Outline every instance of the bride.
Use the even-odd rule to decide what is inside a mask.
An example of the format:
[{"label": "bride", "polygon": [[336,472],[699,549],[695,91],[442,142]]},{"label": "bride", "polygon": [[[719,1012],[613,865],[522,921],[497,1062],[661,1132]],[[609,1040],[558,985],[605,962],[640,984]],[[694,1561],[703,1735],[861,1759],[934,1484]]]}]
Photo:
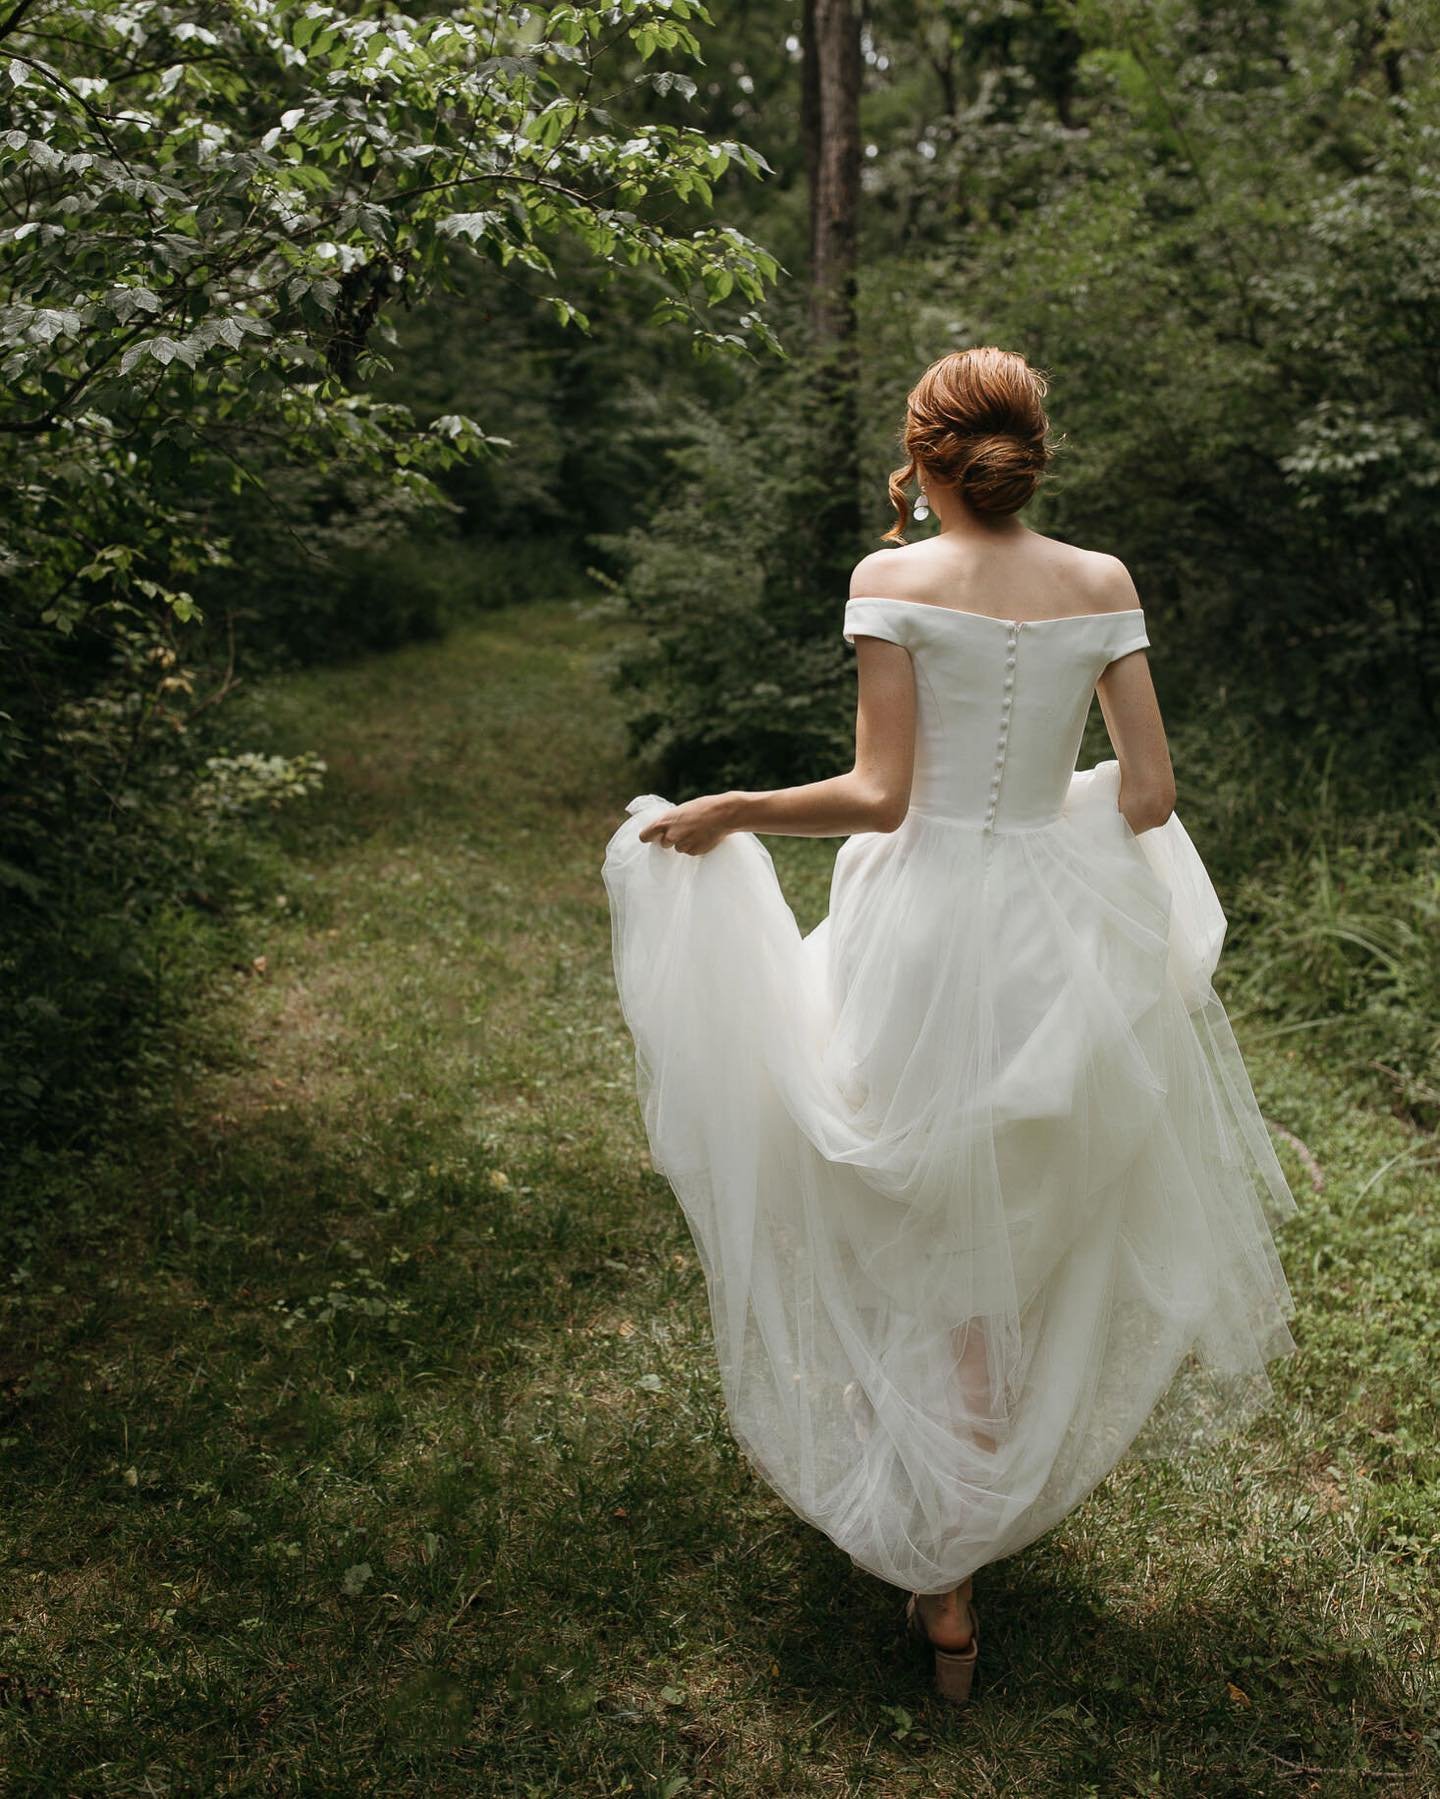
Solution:
[{"label": "bride", "polygon": [[[859,672],[854,768],[831,778],[774,791],[711,793],[675,806],[654,793],[635,797],[604,853],[617,990],[635,1044],[637,1088],[653,1158],[682,1204],[702,1262],[729,1423],[753,1467],[791,1506],[873,1574],[909,1591],[902,1626],[932,1653],[939,1692],[967,1699],[979,1648],[972,1573],[1033,1541],[1078,1505],[1127,1450],[1179,1455],[1246,1421],[1271,1395],[1266,1363],[1293,1350],[1291,1298],[1271,1230],[1296,1210],[1212,978],[1226,921],[1179,816],[1167,740],[1147,660],[1148,623],[1123,563],[1033,532],[1019,519],[1050,459],[1044,378],[1016,353],[978,347],[938,360],[909,393],[890,547],[857,564],[841,626]],[[757,833],[840,837],[826,919],[802,937]],[[1116,758],[1081,772],[1074,766],[1092,696],[1097,695]],[[905,545],[910,481],[939,531]]]}]

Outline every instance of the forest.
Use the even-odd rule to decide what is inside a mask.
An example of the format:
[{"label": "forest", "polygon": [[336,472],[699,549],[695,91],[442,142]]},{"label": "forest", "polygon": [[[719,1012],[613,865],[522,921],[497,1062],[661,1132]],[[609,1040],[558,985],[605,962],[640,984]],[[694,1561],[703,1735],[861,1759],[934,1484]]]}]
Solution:
[{"label": "forest", "polygon": [[[392,4],[385,0],[0,0],[0,431],[7,455],[0,577],[0,1139],[5,1143],[0,1758],[27,1792],[1036,1793],[1435,1792],[1440,1456],[1433,1389],[1440,1045],[1440,11],[1432,0],[741,0]],[[866,1636],[884,1606],[754,1488],[717,1420],[700,1269],[642,1141],[610,974],[600,857],[630,795],[789,785],[850,766],[855,658],[839,633],[850,569],[885,533],[905,391],[934,357],[978,343],[1014,347],[1047,372],[1059,450],[1027,521],[1125,560],[1144,604],[1184,817],[1229,918],[1221,985],[1302,1208],[1287,1254],[1307,1332],[1277,1423],[1197,1473],[1130,1468],[1037,1556],[1002,1565],[1024,1627],[986,1723],[951,1741]],[[772,845],[802,924],[822,916],[832,845]],[[1217,1642],[1201,1607],[1222,1597],[1241,1628]]]}]

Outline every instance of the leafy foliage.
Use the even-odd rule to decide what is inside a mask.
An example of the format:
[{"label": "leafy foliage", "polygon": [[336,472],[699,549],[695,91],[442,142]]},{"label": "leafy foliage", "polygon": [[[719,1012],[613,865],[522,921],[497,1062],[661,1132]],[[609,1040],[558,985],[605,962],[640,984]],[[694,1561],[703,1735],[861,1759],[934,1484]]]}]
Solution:
[{"label": "leafy foliage", "polygon": [[[1391,7],[1362,22],[1341,0],[1292,0],[1262,9],[1086,0],[1086,5],[878,9],[868,47],[866,202],[862,281],[863,421],[867,518],[881,519],[903,393],[923,365],[946,350],[988,340],[1013,344],[1049,370],[1062,454],[1030,518],[1039,529],[1116,552],[1130,564],[1155,623],[1155,664],[1168,716],[1179,719],[1217,693],[1259,733],[1343,745],[1335,780],[1363,807],[1378,789],[1433,792],[1433,747],[1440,739],[1440,541],[1436,534],[1440,415],[1433,347],[1440,338],[1440,116],[1433,12]],[[721,398],[718,425],[740,456],[763,457],[765,432]],[[709,712],[677,729],[697,737],[688,775],[697,787],[736,780],[734,759],[703,772]],[[833,578],[817,559],[811,582],[814,630],[833,618]],[[812,691],[811,665],[770,666],[789,703]],[[746,79],[767,92],[782,74],[747,43]],[[755,196],[767,230],[784,230],[779,198],[769,185]],[[787,778],[810,770],[810,733],[800,725]],[[765,780],[759,759],[739,771],[745,781]],[[809,478],[787,465],[782,488]],[[775,741],[756,739],[773,770]]]},{"label": "leafy foliage", "polygon": [[[222,701],[281,645],[384,644],[443,624],[444,604],[385,558],[404,536],[453,510],[437,481],[464,461],[503,449],[502,435],[451,404],[425,419],[365,386],[386,374],[397,316],[467,263],[483,267],[570,330],[587,328],[575,271],[644,284],[655,329],[683,328],[699,350],[730,353],[774,342],[757,309],[777,265],[734,226],[703,217],[726,170],[762,172],[757,152],[682,123],[633,117],[638,94],[680,105],[693,84],[658,58],[695,59],[707,13],[698,0],[619,0],[614,6],[471,4],[413,12],[295,0],[253,0],[227,7],[20,0],[0,16],[0,85],[7,103],[0,143],[0,433],[9,445],[7,519],[0,554],[0,788],[9,800],[0,875],[20,902],[7,960],[45,988],[70,907],[98,885],[129,931],[196,884],[184,823]],[[47,1083],[26,1051],[26,1103]]]},{"label": "leafy foliage", "polygon": [[736,374],[738,390],[722,413],[697,405],[663,423],[665,473],[654,510],[644,525],[598,542],[621,562],[622,607],[643,627],[637,641],[617,658],[617,681],[631,693],[629,727],[632,747],[644,755],[671,798],[731,786],[776,786],[829,773],[854,751],[853,655],[840,635],[845,594],[816,576],[827,561],[815,530],[832,476],[824,453],[826,420],[809,359],[798,354],[771,380],[752,369]]}]

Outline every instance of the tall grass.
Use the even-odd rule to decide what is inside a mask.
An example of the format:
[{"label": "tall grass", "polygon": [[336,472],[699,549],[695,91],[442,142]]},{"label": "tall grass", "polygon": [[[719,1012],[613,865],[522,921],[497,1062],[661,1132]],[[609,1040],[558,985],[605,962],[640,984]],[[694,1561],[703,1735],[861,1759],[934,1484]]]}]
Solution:
[{"label": "tall grass", "polygon": [[1230,922],[1222,979],[1227,999],[1249,1025],[1249,1041],[1302,1043],[1364,1102],[1385,1106],[1428,1131],[1440,1126],[1440,830],[1429,802],[1440,788],[1440,753],[1387,774],[1354,765],[1333,745],[1269,741],[1244,718],[1208,711],[1173,734],[1181,813],[1212,871]]}]

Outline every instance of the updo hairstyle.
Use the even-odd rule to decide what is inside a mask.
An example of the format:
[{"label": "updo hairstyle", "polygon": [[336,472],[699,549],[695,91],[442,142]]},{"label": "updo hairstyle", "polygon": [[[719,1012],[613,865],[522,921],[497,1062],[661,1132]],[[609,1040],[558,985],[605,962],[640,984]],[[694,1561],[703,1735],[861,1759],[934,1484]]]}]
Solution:
[{"label": "updo hairstyle", "polygon": [[1020,510],[1032,496],[1050,460],[1049,423],[1042,401],[1049,388],[1045,377],[1018,354],[987,345],[947,354],[929,367],[908,395],[906,418],[900,440],[909,462],[889,476],[888,491],[899,518],[883,540],[900,542],[911,512],[905,487],[914,478],[953,487],[976,512],[1003,516]]}]

